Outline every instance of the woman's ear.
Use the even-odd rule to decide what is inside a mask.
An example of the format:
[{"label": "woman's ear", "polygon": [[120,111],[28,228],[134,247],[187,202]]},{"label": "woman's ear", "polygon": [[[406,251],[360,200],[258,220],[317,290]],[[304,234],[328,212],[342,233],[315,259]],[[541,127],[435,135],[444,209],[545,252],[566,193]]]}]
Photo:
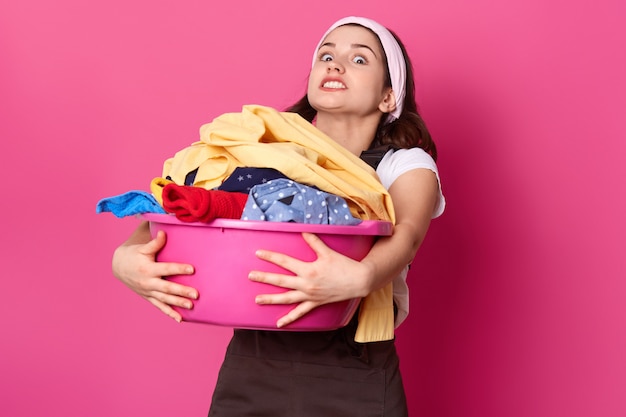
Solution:
[{"label": "woman's ear", "polygon": [[383,112],[384,113],[388,113],[393,112],[396,108],[396,99],[392,89],[389,89],[388,91],[383,98],[383,99],[379,105],[379,110]]}]

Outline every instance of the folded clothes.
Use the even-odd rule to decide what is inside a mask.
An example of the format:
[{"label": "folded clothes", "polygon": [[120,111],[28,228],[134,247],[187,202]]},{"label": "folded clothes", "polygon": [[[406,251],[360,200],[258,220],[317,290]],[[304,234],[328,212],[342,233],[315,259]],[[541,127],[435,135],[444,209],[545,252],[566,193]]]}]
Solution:
[{"label": "folded clothes", "polygon": [[144,191],[133,190],[122,194],[101,199],[96,206],[96,213],[110,212],[119,218],[145,213],[155,213],[164,214],[166,213],[156,199],[151,194]]},{"label": "folded clothes", "polygon": [[290,222],[314,224],[353,225],[359,224],[361,220],[352,216],[347,203],[344,199],[338,196],[324,192],[316,188],[304,185],[288,179],[280,178],[254,186],[251,190],[241,218],[243,220],[252,220],[282,222]]},{"label": "folded clothes", "polygon": [[243,211],[248,195],[243,193],[218,190],[207,190],[201,187],[189,186],[182,186],[172,183],[168,183],[163,189],[162,195],[163,203],[163,207],[167,212],[175,214],[177,219],[186,222],[208,222],[217,218],[239,219]]}]

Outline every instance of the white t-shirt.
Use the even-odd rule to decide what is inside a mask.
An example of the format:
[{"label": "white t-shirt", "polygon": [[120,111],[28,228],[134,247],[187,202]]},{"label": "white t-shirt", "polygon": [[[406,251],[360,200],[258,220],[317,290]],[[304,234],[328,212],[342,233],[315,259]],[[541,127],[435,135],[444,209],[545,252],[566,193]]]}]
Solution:
[{"label": "white t-shirt", "polygon": [[[413,169],[427,169],[434,172],[439,183],[439,197],[438,202],[432,214],[432,218],[436,218],[442,214],[445,208],[445,199],[442,193],[441,184],[437,167],[435,162],[430,155],[420,148],[412,148],[410,149],[390,150],[384,156],[377,167],[376,171],[384,187],[388,189],[399,176]],[[408,270],[408,264],[400,274],[393,280],[393,289],[394,299],[398,310],[395,322],[395,327],[398,327],[405,319],[408,315],[409,311],[409,291],[406,281]]]}]

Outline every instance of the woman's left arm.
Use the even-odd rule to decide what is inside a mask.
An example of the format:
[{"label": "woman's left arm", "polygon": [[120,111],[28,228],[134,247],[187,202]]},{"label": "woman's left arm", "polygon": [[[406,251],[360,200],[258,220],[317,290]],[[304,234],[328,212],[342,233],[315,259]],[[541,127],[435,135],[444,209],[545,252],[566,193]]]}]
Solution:
[{"label": "woman's left arm", "polygon": [[257,271],[251,271],[249,279],[282,287],[290,290],[279,294],[261,294],[256,297],[257,304],[286,304],[299,303],[296,307],[278,321],[276,326],[281,327],[294,321],[320,305],[365,296],[391,282],[413,259],[426,234],[439,194],[439,186],[435,173],[427,169],[414,169],[403,174],[396,179],[389,189],[396,213],[396,224],[392,235],[378,239],[364,259],[359,262],[338,253],[326,246],[317,236],[305,233],[304,238],[317,255],[317,260],[310,262],[304,262],[280,253],[262,250],[257,251],[258,257],[291,271],[295,276]]}]

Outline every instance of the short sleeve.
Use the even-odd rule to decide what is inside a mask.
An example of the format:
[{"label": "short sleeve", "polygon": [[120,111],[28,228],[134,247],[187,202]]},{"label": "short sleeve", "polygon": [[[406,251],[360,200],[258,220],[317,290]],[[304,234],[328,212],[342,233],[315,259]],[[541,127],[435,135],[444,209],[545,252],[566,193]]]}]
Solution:
[{"label": "short sleeve", "polygon": [[442,192],[442,187],[440,178],[436,163],[430,155],[420,148],[412,148],[408,149],[390,150],[382,159],[376,170],[381,182],[386,189],[389,189],[395,180],[403,174],[414,169],[428,169],[435,173],[439,186],[439,196],[437,205],[433,211],[432,218],[438,217],[444,212],[446,203],[445,198]]}]

